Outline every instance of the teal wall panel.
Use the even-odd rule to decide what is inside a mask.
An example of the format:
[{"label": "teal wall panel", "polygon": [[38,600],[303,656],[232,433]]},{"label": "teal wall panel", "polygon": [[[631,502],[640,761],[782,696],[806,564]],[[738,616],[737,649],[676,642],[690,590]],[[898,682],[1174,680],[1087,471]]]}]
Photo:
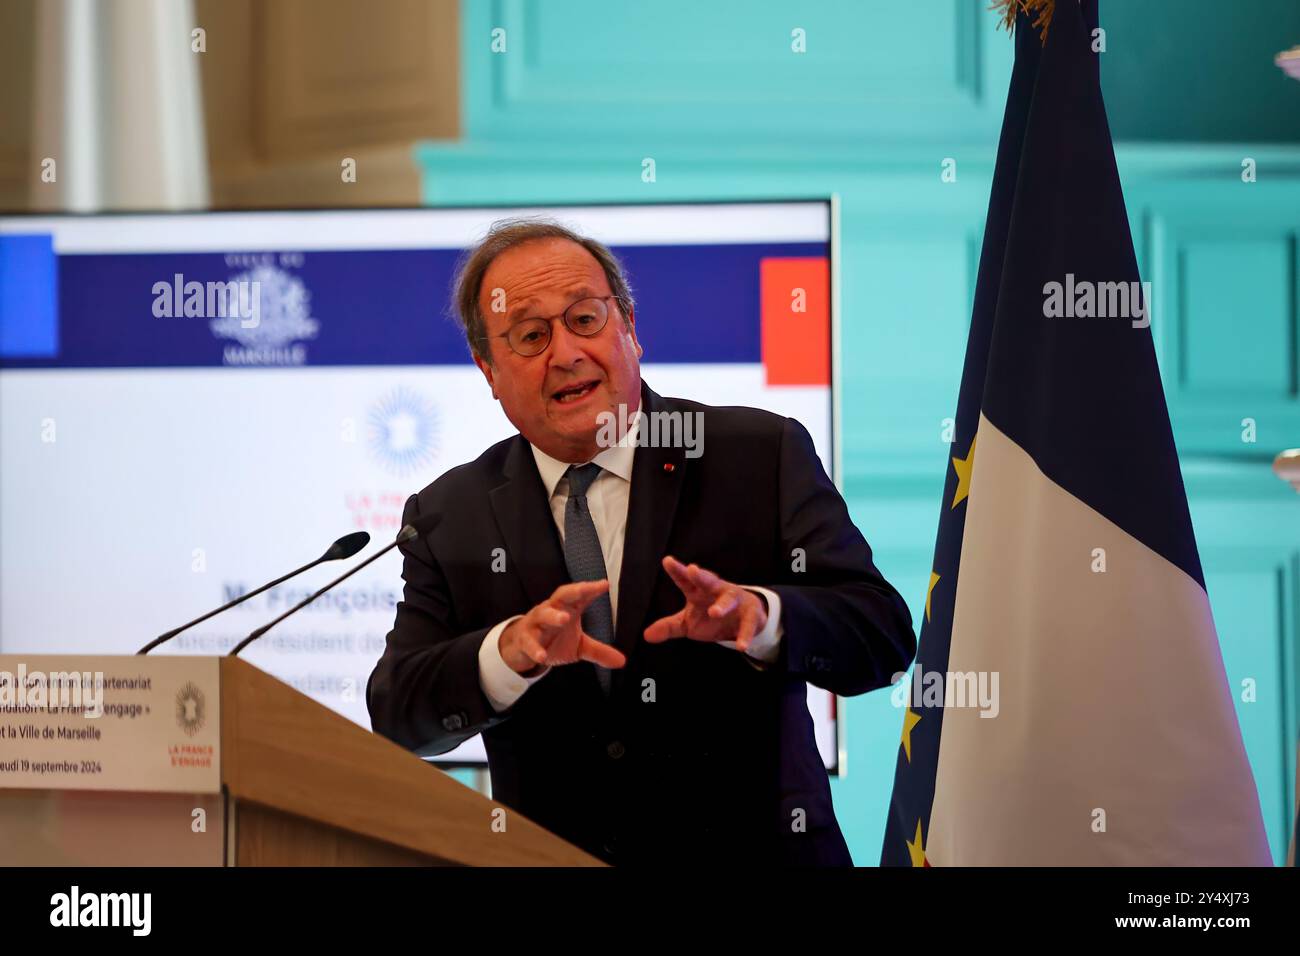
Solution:
[{"label": "teal wall panel", "polygon": [[1111,128],[1117,138],[1136,141],[1265,142],[1300,142],[1300,85],[1288,79],[1272,61],[1276,53],[1300,42],[1300,3],[1287,0],[1102,0],[1100,22],[1107,31],[1107,51],[1101,62]]},{"label": "teal wall panel", "polygon": [[[1281,613],[1286,598],[1286,560],[1271,562],[1261,554],[1215,553],[1207,571],[1207,587],[1213,595],[1226,673],[1231,686],[1246,748],[1257,777],[1262,811],[1269,838],[1278,862],[1284,861],[1294,797],[1293,788],[1287,785],[1287,762],[1278,758],[1286,753],[1287,684],[1279,651],[1282,626]],[[1273,615],[1261,614],[1260,609],[1272,610]],[[1238,570],[1215,570],[1234,565]]]},{"label": "teal wall panel", "polygon": [[[734,138],[770,143],[824,139],[891,141],[901,137],[933,139],[938,135],[995,135],[1003,106],[994,81],[1010,61],[1004,34],[999,42],[985,0],[926,0],[923,14],[915,5],[832,0],[801,6],[733,0],[667,0],[611,6],[598,0],[483,0],[463,5],[466,128],[471,139],[512,140],[577,136],[595,144],[619,137],[647,148],[703,137],[723,144]],[[792,31],[803,29],[806,53],[794,53]]]},{"label": "teal wall panel", "polygon": [[[1125,183],[1129,208],[1142,218],[1143,278],[1152,282],[1153,327],[1179,446],[1184,454],[1257,458],[1300,442],[1300,313],[1297,309],[1297,234],[1300,230],[1300,148],[1276,151],[1237,145],[1216,149],[1184,147],[1183,153],[1206,158],[1202,166],[1180,165],[1163,173],[1146,163],[1162,153],[1142,154],[1143,164]],[[1243,182],[1241,162],[1247,157],[1255,163],[1256,182]],[[1253,422],[1253,441],[1242,441],[1246,419]]]},{"label": "teal wall panel", "polygon": [[[425,201],[440,205],[674,201],[691,199],[838,198],[840,213],[842,487],[855,520],[920,623],[950,448],[943,442],[943,422],[955,409],[997,138],[1011,63],[1011,43],[981,0],[833,0],[800,8],[770,0],[599,4],[592,0],[473,0],[462,18],[465,141],[420,146]],[[1284,857],[1295,796],[1300,578],[1300,498],[1268,472],[1273,453],[1300,443],[1297,235],[1300,231],[1300,86],[1271,65],[1272,47],[1300,41],[1300,3],[1251,0],[1252,11],[1270,5],[1272,23],[1229,14],[1218,0],[1101,0],[1109,47],[1101,67],[1119,162],[1142,277],[1152,282],[1154,337],[1229,679],[1256,678],[1258,700],[1235,702],[1276,856]],[[842,701],[846,772],[832,783],[836,809],[858,864],[877,862],[903,718],[885,690]],[[793,27],[807,30],[808,53],[788,52]],[[505,28],[507,53],[492,53],[492,31]],[[956,182],[940,180],[943,160],[956,160]],[[642,160],[655,159],[656,182],[642,181]],[[1252,159],[1256,182],[1241,179],[1245,158]]]},{"label": "teal wall panel", "polygon": [[891,777],[900,744],[900,731],[903,719],[902,710],[892,705],[888,689],[841,700],[841,712],[846,736],[851,739],[850,754],[843,775],[831,781],[835,811],[856,866],[876,866],[879,862],[891,792],[889,784],[882,786],[879,768],[889,767]]},{"label": "teal wall panel", "polygon": [[1292,266],[1293,244],[1289,239],[1200,240],[1187,242],[1182,249],[1181,270],[1184,301],[1181,317],[1183,341],[1180,385],[1193,392],[1252,396],[1261,394],[1280,398],[1293,397],[1294,364],[1288,348],[1294,318],[1288,282]]},{"label": "teal wall panel", "polygon": [[[1210,598],[1234,702],[1259,793],[1271,845],[1277,862],[1284,861],[1295,815],[1298,702],[1300,683],[1300,520],[1297,496],[1262,467],[1243,463],[1183,459],[1183,471]],[[1243,680],[1254,680],[1254,701],[1246,699]]]}]

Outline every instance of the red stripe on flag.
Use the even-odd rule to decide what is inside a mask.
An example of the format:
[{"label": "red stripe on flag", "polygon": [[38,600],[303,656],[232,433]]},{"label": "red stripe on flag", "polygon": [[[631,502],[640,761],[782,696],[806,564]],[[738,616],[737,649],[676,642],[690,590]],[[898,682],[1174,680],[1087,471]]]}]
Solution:
[{"label": "red stripe on flag", "polygon": [[825,258],[763,258],[760,263],[762,360],[767,385],[830,385],[830,298],[829,261]]}]

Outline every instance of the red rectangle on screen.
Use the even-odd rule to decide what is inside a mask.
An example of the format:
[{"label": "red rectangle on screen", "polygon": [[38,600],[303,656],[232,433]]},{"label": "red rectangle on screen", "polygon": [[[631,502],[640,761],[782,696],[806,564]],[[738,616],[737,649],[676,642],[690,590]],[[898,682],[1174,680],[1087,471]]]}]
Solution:
[{"label": "red rectangle on screen", "polygon": [[830,296],[829,261],[825,258],[764,258],[760,265],[761,303],[761,350],[766,385],[830,385]]}]

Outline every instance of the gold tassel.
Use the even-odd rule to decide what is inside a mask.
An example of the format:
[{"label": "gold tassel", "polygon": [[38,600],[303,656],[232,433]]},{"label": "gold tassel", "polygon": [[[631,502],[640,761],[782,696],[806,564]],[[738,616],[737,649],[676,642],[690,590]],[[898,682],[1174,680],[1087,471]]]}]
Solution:
[{"label": "gold tassel", "polygon": [[1037,14],[1031,25],[1040,32],[1041,39],[1044,44],[1054,10],[1056,0],[993,0],[991,10],[998,11],[1005,27],[1009,31],[1013,29],[1018,13],[1022,11],[1028,16]]}]

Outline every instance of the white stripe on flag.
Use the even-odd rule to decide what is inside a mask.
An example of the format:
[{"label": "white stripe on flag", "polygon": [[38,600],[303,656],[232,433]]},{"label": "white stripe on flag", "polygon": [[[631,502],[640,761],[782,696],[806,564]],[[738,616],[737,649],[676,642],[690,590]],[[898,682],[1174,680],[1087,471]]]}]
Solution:
[{"label": "white stripe on flag", "polygon": [[[981,718],[979,707],[945,709],[927,854],[933,865],[1271,865],[1257,793],[1236,720],[1206,593],[1190,576],[1047,478],[1024,451],[981,415],[957,587],[949,672],[998,672],[998,715]],[[1105,549],[1106,571],[1094,572],[1094,549]],[[1102,810],[1106,831],[1093,831]]]}]

